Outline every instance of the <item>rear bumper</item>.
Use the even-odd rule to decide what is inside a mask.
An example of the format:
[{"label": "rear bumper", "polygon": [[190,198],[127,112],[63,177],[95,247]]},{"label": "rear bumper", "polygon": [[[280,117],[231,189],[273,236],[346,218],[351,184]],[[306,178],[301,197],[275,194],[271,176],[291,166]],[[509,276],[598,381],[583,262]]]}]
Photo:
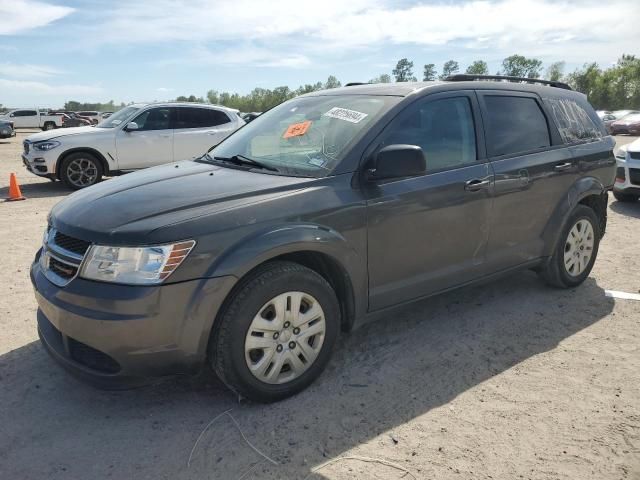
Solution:
[{"label": "rear bumper", "polygon": [[51,356],[66,369],[75,375],[97,386],[108,388],[124,388],[149,382],[155,378],[178,374],[195,373],[201,368],[206,358],[206,350],[211,328],[219,307],[235,282],[234,277],[221,277],[150,287],[118,285],[95,282],[77,278],[64,287],[58,287],[46,279],[37,261],[31,266],[31,277],[38,306],[38,330],[42,344]]}]

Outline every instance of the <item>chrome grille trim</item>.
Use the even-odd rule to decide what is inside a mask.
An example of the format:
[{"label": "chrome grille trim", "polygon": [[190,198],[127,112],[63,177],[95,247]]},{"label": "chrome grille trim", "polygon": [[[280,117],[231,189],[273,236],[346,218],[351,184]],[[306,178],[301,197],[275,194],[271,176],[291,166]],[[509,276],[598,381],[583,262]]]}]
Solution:
[{"label": "chrome grille trim", "polygon": [[[40,263],[46,278],[56,285],[61,287],[65,286],[77,277],[81,268],[84,256],[68,250],[56,244],[55,241],[57,230],[53,228],[49,228],[45,237],[40,258]],[[50,266],[50,258],[58,262],[68,266],[75,270],[72,276],[66,277],[57,274]]]}]

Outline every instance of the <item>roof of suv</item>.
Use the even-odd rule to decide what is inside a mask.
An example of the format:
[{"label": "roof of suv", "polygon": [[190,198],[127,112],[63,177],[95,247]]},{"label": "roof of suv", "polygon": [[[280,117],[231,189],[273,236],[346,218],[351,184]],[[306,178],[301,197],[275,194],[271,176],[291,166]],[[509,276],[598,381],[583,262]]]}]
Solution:
[{"label": "roof of suv", "polygon": [[482,89],[524,91],[540,93],[573,94],[578,92],[548,85],[529,83],[520,83],[509,81],[475,80],[458,81],[432,81],[365,84],[353,84],[349,86],[307,93],[306,96],[323,95],[370,95],[399,96],[404,97],[426,89],[450,90],[469,89]]},{"label": "roof of suv", "polygon": [[201,103],[195,102],[151,102],[147,103],[138,103],[130,105],[136,107],[141,108],[149,106],[165,106],[169,107],[174,106],[198,107],[213,108],[233,113],[235,113],[239,110],[232,108],[221,105]]}]

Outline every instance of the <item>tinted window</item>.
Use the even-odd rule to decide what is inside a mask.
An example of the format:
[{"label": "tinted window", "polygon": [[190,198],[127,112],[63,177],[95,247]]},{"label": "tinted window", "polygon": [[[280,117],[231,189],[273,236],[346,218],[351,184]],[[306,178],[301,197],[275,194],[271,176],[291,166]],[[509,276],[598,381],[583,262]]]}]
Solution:
[{"label": "tinted window", "polygon": [[484,96],[487,113],[487,151],[490,156],[495,156],[519,153],[550,146],[550,137],[546,119],[536,100],[532,98],[511,96]]},{"label": "tinted window", "polygon": [[472,163],[476,160],[476,144],[473,117],[470,103],[468,97],[455,97],[429,102],[421,102],[408,108],[394,123],[384,137],[383,145],[400,144],[419,145],[423,150],[426,157],[428,171],[453,168]]},{"label": "tinted window", "polygon": [[14,112],[13,116],[16,117],[32,116],[36,116],[37,114],[38,113],[34,110],[21,110],[23,111],[18,111]]},{"label": "tinted window", "polygon": [[162,130],[170,128],[170,108],[154,108],[144,112],[135,118],[133,121],[137,123],[140,130]]},{"label": "tinted window", "polygon": [[[586,140],[591,140],[601,138],[603,134],[601,130],[590,117],[584,108],[577,104],[574,100],[558,98],[549,98],[544,100],[550,108],[554,120],[557,126],[562,139],[566,143],[573,143]],[[612,115],[605,115],[604,120],[612,120]]]},{"label": "tinted window", "polygon": [[230,122],[229,117],[223,112],[217,110],[205,108],[193,108],[183,107],[178,109],[176,128],[206,128],[224,124]]}]

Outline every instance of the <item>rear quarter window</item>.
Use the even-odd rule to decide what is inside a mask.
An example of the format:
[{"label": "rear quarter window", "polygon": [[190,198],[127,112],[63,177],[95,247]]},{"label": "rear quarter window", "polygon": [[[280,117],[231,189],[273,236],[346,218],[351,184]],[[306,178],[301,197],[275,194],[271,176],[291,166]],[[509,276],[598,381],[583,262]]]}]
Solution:
[{"label": "rear quarter window", "polygon": [[522,153],[550,146],[550,135],[546,118],[535,98],[529,97],[492,95],[488,95],[483,97],[486,109],[487,137],[487,151],[490,157]]},{"label": "rear quarter window", "polygon": [[575,101],[571,99],[563,98],[546,98],[544,100],[551,112],[551,114],[564,143],[576,143],[584,141],[596,140],[602,138],[603,134],[601,129],[588,114],[586,110]]}]

